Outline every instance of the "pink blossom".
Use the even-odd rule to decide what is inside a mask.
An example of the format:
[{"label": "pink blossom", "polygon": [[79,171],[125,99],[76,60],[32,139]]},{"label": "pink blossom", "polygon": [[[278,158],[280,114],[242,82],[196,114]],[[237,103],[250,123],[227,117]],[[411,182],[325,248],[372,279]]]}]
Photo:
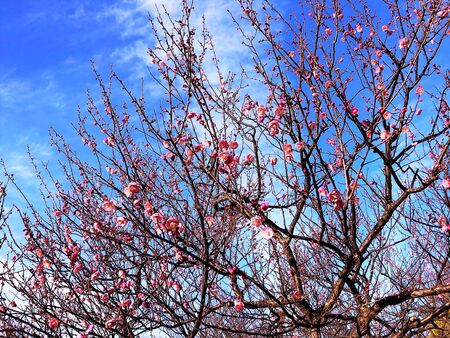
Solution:
[{"label": "pink blossom", "polygon": [[244,303],[240,300],[235,300],[234,303],[234,309],[239,312],[243,311],[245,307]]},{"label": "pink blossom", "polygon": [[399,48],[402,49],[406,47],[407,47],[408,43],[409,43],[409,39],[406,37],[399,40]]},{"label": "pink blossom", "polygon": [[326,35],[332,35],[333,32],[332,29],[327,27],[325,30]]},{"label": "pink blossom", "polygon": [[99,278],[100,274],[98,271],[96,271],[92,273],[90,277],[90,280],[93,281],[97,280]]},{"label": "pink blossom", "polygon": [[328,80],[327,82],[326,80],[325,87],[327,89],[331,88],[334,84],[335,83],[331,80]]},{"label": "pink blossom", "polygon": [[110,319],[106,321],[105,324],[105,328],[113,328],[116,324],[116,320],[114,319]]},{"label": "pink blossom", "polygon": [[103,229],[102,225],[98,222],[95,222],[93,225],[93,229],[98,232],[101,232]]},{"label": "pink blossom", "polygon": [[260,106],[256,108],[256,112],[258,116],[263,117],[266,115],[267,110],[264,106]]},{"label": "pink blossom", "polygon": [[302,141],[298,141],[300,142],[296,142],[295,145],[298,150],[300,150],[300,151],[305,149],[305,143]]},{"label": "pink blossom", "polygon": [[270,162],[272,165],[276,165],[278,160],[276,157],[272,157],[270,160]]},{"label": "pink blossom", "polygon": [[445,189],[450,189],[450,178],[444,178],[442,181],[442,187]]},{"label": "pink blossom", "polygon": [[337,202],[337,201],[341,200],[341,196],[339,191],[336,189],[332,189],[328,194],[328,200],[333,203]]},{"label": "pink blossom", "polygon": [[128,221],[123,217],[117,217],[116,220],[117,224],[121,227],[124,227],[127,223]]},{"label": "pink blossom", "polygon": [[275,114],[279,117],[283,116],[285,112],[285,108],[281,106],[277,106],[279,107],[276,107],[275,112]]},{"label": "pink blossom", "polygon": [[150,216],[152,217],[150,217],[153,223],[158,224],[162,222],[163,218],[161,214],[159,213],[155,213]]},{"label": "pink blossom", "polygon": [[120,279],[125,279],[126,277],[126,272],[122,270],[119,270],[117,274]]},{"label": "pink blossom", "polygon": [[299,299],[302,297],[302,294],[300,290],[295,290],[292,295],[293,295],[294,298]]},{"label": "pink blossom", "polygon": [[173,286],[172,286],[176,293],[179,293],[181,289],[181,287],[179,283],[174,283]]},{"label": "pink blossom", "polygon": [[77,264],[76,262],[73,268],[73,272],[76,273],[77,273],[81,271],[83,267],[81,262],[77,262]]},{"label": "pink blossom", "polygon": [[221,139],[218,144],[219,149],[221,150],[225,150],[229,148],[229,145],[227,141],[223,139]]},{"label": "pink blossom", "polygon": [[228,165],[232,163],[234,159],[234,155],[226,151],[224,151],[219,154],[219,159],[223,162]]},{"label": "pink blossom", "polygon": [[292,145],[290,144],[284,144],[283,146],[283,150],[285,154],[289,154],[292,153],[293,149]]},{"label": "pink blossom", "polygon": [[129,305],[130,307],[131,301],[132,300],[128,298],[123,300],[118,303],[119,307],[124,308],[128,307]]},{"label": "pink blossom", "polygon": [[268,227],[263,227],[261,231],[261,236],[266,239],[270,239],[274,236],[274,232],[272,228]]},{"label": "pink blossom", "polygon": [[232,149],[237,149],[238,147],[238,142],[236,141],[232,141],[229,143],[229,147]]},{"label": "pink blossom", "polygon": [[268,123],[269,134],[272,136],[274,136],[278,134],[279,132],[279,121],[277,120],[273,120]]},{"label": "pink blossom", "polygon": [[206,215],[205,220],[208,224],[209,225],[213,225],[215,222],[215,220],[213,216],[207,216]]},{"label": "pink blossom", "polygon": [[59,324],[59,320],[57,318],[53,317],[51,318],[50,318],[48,322],[48,327],[49,325],[50,329],[54,329],[58,328]]},{"label": "pink blossom", "polygon": [[320,196],[326,196],[326,189],[323,187],[319,187],[318,190]]},{"label": "pink blossom", "polygon": [[183,259],[183,253],[181,251],[177,250],[175,254],[175,257],[178,261],[182,261]]},{"label": "pink blossom", "polygon": [[249,153],[245,155],[245,159],[244,160],[243,165],[247,165],[247,166],[253,163],[255,159],[253,155]]},{"label": "pink blossom", "polygon": [[234,267],[230,267],[229,266],[228,271],[230,274],[234,274],[234,273],[237,269],[237,267],[233,266]]},{"label": "pink blossom", "polygon": [[116,206],[114,202],[109,200],[107,200],[103,202],[102,207],[105,211],[109,212],[113,212],[116,208]]},{"label": "pink blossom", "polygon": [[103,142],[107,145],[111,147],[115,145],[114,139],[112,137],[108,137],[104,139]]},{"label": "pink blossom", "polygon": [[169,217],[165,223],[165,228],[170,231],[176,231],[178,228],[179,223],[177,218],[175,217]]},{"label": "pink blossom", "polygon": [[284,144],[283,146],[284,156],[286,161],[292,161],[293,159],[293,154],[292,156],[293,149],[291,144]]},{"label": "pink blossom", "polygon": [[415,94],[420,95],[422,95],[424,92],[423,86],[422,85],[418,85],[415,91]]},{"label": "pink blossom", "polygon": [[343,206],[343,201],[341,200],[339,200],[333,203],[333,210],[336,211],[342,210]]},{"label": "pink blossom", "polygon": [[380,133],[380,139],[384,141],[384,140],[388,140],[392,135],[391,133],[386,130],[382,130]]},{"label": "pink blossom", "polygon": [[263,223],[263,218],[260,216],[255,216],[251,218],[251,224],[256,227],[258,227],[262,225]]},{"label": "pink blossom", "polygon": [[144,211],[147,216],[149,216],[153,211],[153,206],[150,201],[146,201],[144,204]]},{"label": "pink blossom", "polygon": [[446,220],[445,216],[441,215],[437,220],[438,223],[441,227],[444,232],[450,231],[450,224],[447,223],[447,218]]},{"label": "pink blossom", "polygon": [[128,198],[132,197],[132,196],[140,191],[139,184],[136,182],[130,182],[126,188],[124,189],[124,193]]},{"label": "pink blossom", "polygon": [[260,207],[260,211],[264,211],[268,210],[269,206],[269,202],[267,201],[263,201],[262,203],[261,201]]}]

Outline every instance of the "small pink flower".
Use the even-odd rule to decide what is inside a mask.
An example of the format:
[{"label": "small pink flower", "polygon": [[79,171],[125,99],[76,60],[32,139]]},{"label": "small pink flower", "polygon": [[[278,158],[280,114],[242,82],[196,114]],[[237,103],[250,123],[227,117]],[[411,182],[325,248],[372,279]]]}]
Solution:
[{"label": "small pink flower", "polygon": [[384,119],[387,120],[391,118],[392,114],[390,112],[386,111],[385,111],[382,116],[383,116]]},{"label": "small pink flower", "polygon": [[128,221],[123,217],[117,217],[116,220],[117,224],[121,227],[124,227],[127,223]]},{"label": "small pink flower", "polygon": [[323,187],[319,187],[318,190],[320,196],[326,196],[327,192],[326,194],[326,189]]},{"label": "small pink flower", "polygon": [[105,328],[113,328],[116,324],[116,320],[114,319],[110,319],[106,321],[105,324]]},{"label": "small pink flower", "polygon": [[207,216],[206,215],[205,220],[208,224],[209,225],[213,225],[215,222],[215,220],[213,216]]},{"label": "small pink flower", "polygon": [[326,28],[325,31],[326,35],[328,35],[328,36],[333,34],[333,32],[331,28]]},{"label": "small pink flower", "polygon": [[244,303],[240,300],[235,300],[234,303],[234,309],[239,312],[243,311],[245,307]]},{"label": "small pink flower", "polygon": [[49,329],[54,329],[58,328],[59,324],[59,320],[57,318],[53,317],[49,319],[48,326],[51,328]]},{"label": "small pink flower", "polygon": [[293,297],[297,299],[303,298],[302,297],[302,295],[301,291],[297,290],[296,289],[293,293]]},{"label": "small pink flower", "polygon": [[181,289],[181,287],[179,283],[174,283],[173,286],[172,286],[176,293],[179,293]]},{"label": "small pink flower", "polygon": [[77,273],[81,271],[83,267],[81,262],[77,262],[77,264],[76,262],[73,268],[73,273]]},{"label": "small pink flower", "polygon": [[251,218],[251,224],[256,227],[258,227],[262,225],[263,223],[263,218],[260,216],[255,216]]},{"label": "small pink flower", "polygon": [[446,220],[445,216],[441,215],[437,220],[438,223],[441,227],[443,232],[445,232],[450,231],[450,224],[447,223],[447,218]]},{"label": "small pink flower", "polygon": [[90,280],[93,281],[97,280],[99,278],[100,274],[98,271],[96,271],[92,273],[90,277]]},{"label": "small pink flower", "polygon": [[223,162],[228,165],[232,163],[234,159],[234,155],[226,151],[223,151],[219,153],[219,159]]},{"label": "small pink flower", "polygon": [[114,202],[109,200],[108,200],[103,202],[102,207],[105,211],[109,212],[113,212],[116,208],[116,206]]},{"label": "small pink flower", "polygon": [[384,141],[389,139],[392,135],[391,133],[386,130],[382,130],[380,133],[380,139]]},{"label": "small pink flower", "polygon": [[272,136],[274,136],[278,134],[279,132],[279,121],[277,120],[273,120],[268,123],[269,134]]},{"label": "small pink flower", "polygon": [[172,231],[176,231],[178,228],[179,222],[177,218],[175,217],[171,217],[165,222],[165,226],[167,230]]},{"label": "small pink flower", "polygon": [[108,137],[104,139],[103,142],[107,145],[111,147],[113,147],[115,144],[114,139],[112,137]]},{"label": "small pink flower", "polygon": [[295,145],[298,150],[300,150],[300,151],[305,149],[305,147],[306,147],[304,142],[302,141],[298,141],[300,142],[296,142]]},{"label": "small pink flower", "polygon": [[238,142],[236,141],[232,141],[229,143],[229,147],[232,149],[237,149],[238,147]]},{"label": "small pink flower", "polygon": [[269,206],[269,202],[267,201],[263,201],[262,203],[261,201],[260,207],[260,211],[264,211],[268,210]]},{"label": "small pink flower", "polygon": [[125,299],[121,301],[118,303],[119,307],[124,308],[128,307],[128,305],[129,307],[131,303],[131,299],[127,298],[129,299]]},{"label": "small pink flower", "polygon": [[333,206],[333,210],[336,211],[342,210],[343,206],[343,201],[341,200],[337,200],[339,201],[334,202]]},{"label": "small pink flower", "polygon": [[333,203],[334,203],[341,200],[341,196],[339,191],[336,189],[334,189],[328,193],[328,200]]},{"label": "small pink flower", "polygon": [[267,109],[263,106],[258,106],[260,107],[256,108],[256,112],[259,117],[264,117],[266,115]]},{"label": "small pink flower", "polygon": [[269,227],[263,227],[261,231],[261,236],[266,239],[271,239],[274,235],[274,231]]},{"label": "small pink flower", "polygon": [[233,266],[234,267],[230,267],[227,269],[230,274],[234,274],[234,273],[237,269],[237,267]]},{"label": "small pink flower", "polygon": [[150,216],[152,217],[150,217],[153,223],[158,224],[162,222],[163,218],[161,214],[159,213],[155,213]]},{"label": "small pink flower", "polygon": [[270,162],[272,165],[276,165],[278,160],[278,159],[274,157],[273,156],[270,160]]},{"label": "small pink flower", "polygon": [[450,178],[444,178],[442,181],[442,187],[445,189],[450,189]]},{"label": "small pink flower", "polygon": [[247,166],[253,163],[255,160],[254,156],[252,154],[248,153],[247,155],[246,153],[244,160],[243,165],[246,165]]},{"label": "small pink flower", "polygon": [[407,47],[408,43],[409,43],[409,39],[406,37],[399,40],[399,48],[402,49],[406,47]]},{"label": "small pink flower", "polygon": [[418,85],[418,86],[415,91],[415,94],[420,95],[422,95],[424,92],[423,86],[422,85]]},{"label": "small pink flower", "polygon": [[132,197],[132,196],[140,191],[140,190],[139,186],[137,182],[130,182],[126,188],[124,189],[124,193],[128,198]]},{"label": "small pink flower", "polygon": [[218,144],[219,149],[221,150],[225,150],[229,148],[229,145],[227,141],[223,139],[221,139]]},{"label": "small pink flower", "polygon": [[178,261],[182,261],[183,259],[183,253],[181,251],[177,250],[175,254],[175,257]]},{"label": "small pink flower", "polygon": [[151,214],[153,211],[153,206],[150,201],[146,201],[144,204],[144,211],[147,216]]},{"label": "small pink flower", "polygon": [[119,270],[117,274],[120,279],[124,279],[126,278],[126,274],[125,271],[121,270]]}]

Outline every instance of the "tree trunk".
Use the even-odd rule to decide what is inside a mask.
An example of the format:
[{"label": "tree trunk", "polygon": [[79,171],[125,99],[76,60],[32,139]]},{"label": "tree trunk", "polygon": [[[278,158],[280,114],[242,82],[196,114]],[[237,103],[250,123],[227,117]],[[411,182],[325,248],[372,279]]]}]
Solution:
[{"label": "tree trunk", "polygon": [[316,328],[312,329],[310,331],[309,337],[312,338],[321,338],[320,329]]}]

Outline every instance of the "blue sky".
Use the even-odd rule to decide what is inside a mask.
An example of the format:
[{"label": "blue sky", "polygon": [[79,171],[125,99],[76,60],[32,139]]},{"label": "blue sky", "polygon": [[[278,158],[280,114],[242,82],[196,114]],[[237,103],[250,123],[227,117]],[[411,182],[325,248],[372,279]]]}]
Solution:
[{"label": "blue sky", "polygon": [[[155,14],[155,6],[164,5],[173,16],[180,12],[180,0],[98,0],[94,1],[82,0],[69,1],[57,0],[22,0],[18,1],[3,1],[0,11],[0,158],[4,159],[9,170],[14,172],[22,187],[31,192],[37,185],[26,152],[26,146],[30,146],[36,158],[56,163],[55,151],[49,145],[48,128],[52,126],[67,138],[71,144],[81,146],[80,140],[75,134],[70,123],[76,123],[78,106],[83,113],[86,106],[86,90],[90,89],[95,97],[98,92],[89,60],[94,61],[101,73],[106,76],[111,65],[131,88],[137,88],[142,77],[146,82],[147,105],[156,107],[162,95],[162,90],[152,83],[148,73],[150,64],[146,51],[155,44],[147,17],[148,13]],[[199,26],[201,14],[205,14],[207,24],[214,38],[216,48],[224,68],[239,72],[239,65],[248,63],[248,52],[241,44],[241,38],[230,19],[227,9],[234,13],[240,12],[235,1],[219,0],[197,1],[193,22]],[[290,4],[289,0],[277,1],[277,5]]]},{"label": "blue sky", "polygon": [[[56,159],[54,151],[49,144],[48,132],[50,125],[67,137],[71,144],[81,144],[70,123],[76,123],[78,106],[83,112],[86,105],[86,90],[90,89],[95,96],[98,92],[89,61],[93,60],[101,73],[107,76],[111,64],[115,70],[132,88],[139,86],[140,78],[146,79],[147,102],[151,105],[153,100],[159,100],[161,92],[151,82],[148,75],[150,62],[145,51],[155,44],[147,17],[149,13],[154,14],[156,6],[164,5],[169,12],[176,15],[180,10],[179,1],[174,0],[78,1],[46,0],[3,1],[0,11],[0,43],[1,47],[0,60],[0,158],[4,159],[9,170],[15,173],[18,182],[26,189],[33,189],[36,183],[26,152],[28,144],[36,158],[51,162]],[[218,51],[226,60],[225,68],[232,68],[241,64],[242,48],[236,31],[226,10],[237,11],[236,3],[220,0],[198,3],[194,23],[200,24],[201,14],[205,14],[210,30],[214,34]]]}]

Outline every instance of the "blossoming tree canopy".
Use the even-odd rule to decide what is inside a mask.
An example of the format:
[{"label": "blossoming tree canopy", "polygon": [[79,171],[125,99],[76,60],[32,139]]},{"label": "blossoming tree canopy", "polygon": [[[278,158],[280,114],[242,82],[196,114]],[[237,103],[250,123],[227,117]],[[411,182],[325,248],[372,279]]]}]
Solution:
[{"label": "blossoming tree canopy", "polygon": [[[166,92],[159,107],[151,106],[112,71],[108,83],[94,67],[102,101],[90,96],[86,110],[80,117],[77,131],[91,160],[81,159],[60,133],[52,132],[52,143],[64,159],[61,168],[65,178],[57,180],[50,170],[36,171],[42,181],[43,205],[17,211],[23,222],[25,243],[12,239],[8,229],[19,226],[7,220],[3,229],[10,255],[1,272],[0,332],[31,336],[129,337],[164,333],[171,337],[255,336],[340,337],[403,337],[447,330],[442,324],[449,312],[450,202],[448,76],[444,47],[449,34],[450,7],[442,0],[377,2],[328,0],[294,4],[292,17],[268,2],[238,1],[242,13],[232,18],[253,61],[229,73],[222,69],[213,38],[205,26],[195,28],[193,6],[185,0],[178,16],[170,19],[164,11],[150,22],[158,45],[149,51],[155,79]],[[123,94],[124,104],[115,100],[117,92]],[[10,186],[21,186],[9,174]]]}]

